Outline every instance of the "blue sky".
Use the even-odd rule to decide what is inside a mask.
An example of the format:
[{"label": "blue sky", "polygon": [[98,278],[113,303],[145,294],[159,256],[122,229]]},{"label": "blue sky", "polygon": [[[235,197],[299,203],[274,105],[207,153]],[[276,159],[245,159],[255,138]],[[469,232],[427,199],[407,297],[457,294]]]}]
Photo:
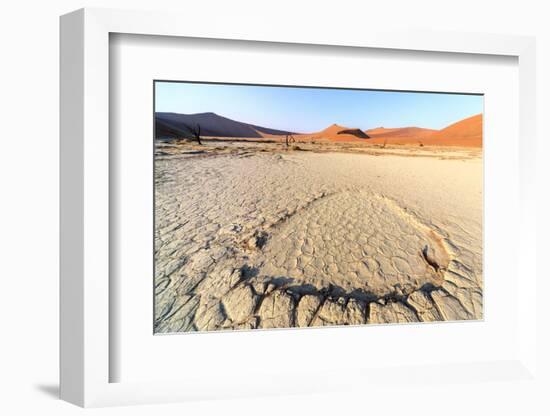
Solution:
[{"label": "blue sky", "polygon": [[334,123],[353,128],[368,129],[378,127],[402,127],[413,126],[436,129],[440,129],[455,122],[483,111],[483,97],[474,95],[440,94],[428,93],[309,88],[256,86],[221,84],[204,84],[173,82],[155,82],[155,112],[172,112],[188,114],[207,112],[212,112],[239,121],[266,127],[305,133],[318,131]]}]

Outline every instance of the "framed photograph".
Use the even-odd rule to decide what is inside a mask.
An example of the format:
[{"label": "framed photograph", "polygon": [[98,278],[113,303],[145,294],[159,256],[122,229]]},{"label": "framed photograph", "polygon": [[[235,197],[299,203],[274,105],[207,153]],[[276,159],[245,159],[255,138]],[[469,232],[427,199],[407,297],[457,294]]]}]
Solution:
[{"label": "framed photograph", "polygon": [[[483,198],[482,129],[483,94],[411,92],[315,87],[250,85],[175,81],[154,81],[155,165],[154,170],[155,250],[155,333],[280,328],[482,319],[482,206]],[[236,120],[252,120],[254,124]]]},{"label": "framed photograph", "polygon": [[[61,17],[61,397],[81,407],[365,389],[376,391],[397,378],[402,390],[415,383],[535,381],[536,320],[533,204],[534,147],[518,145],[535,141],[534,39],[502,35],[361,31],[326,32],[280,31],[268,25],[241,35],[222,25],[208,28],[170,14],[86,9]],[[503,223],[513,240],[502,238]]]}]

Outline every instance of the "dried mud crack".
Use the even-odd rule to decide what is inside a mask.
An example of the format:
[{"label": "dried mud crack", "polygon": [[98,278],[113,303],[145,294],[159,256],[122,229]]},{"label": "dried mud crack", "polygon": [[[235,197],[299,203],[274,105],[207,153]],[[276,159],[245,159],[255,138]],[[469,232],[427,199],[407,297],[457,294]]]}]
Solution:
[{"label": "dried mud crack", "polygon": [[425,221],[416,211],[366,184],[364,179],[324,172],[316,159],[320,155],[283,156],[269,153],[248,155],[235,161],[233,155],[218,155],[212,159],[201,154],[189,156],[193,161],[165,158],[157,162],[156,229],[155,332],[175,332],[205,330],[271,328],[480,319],[482,312],[482,293],[479,267],[470,250],[472,243],[471,232],[450,222]]}]

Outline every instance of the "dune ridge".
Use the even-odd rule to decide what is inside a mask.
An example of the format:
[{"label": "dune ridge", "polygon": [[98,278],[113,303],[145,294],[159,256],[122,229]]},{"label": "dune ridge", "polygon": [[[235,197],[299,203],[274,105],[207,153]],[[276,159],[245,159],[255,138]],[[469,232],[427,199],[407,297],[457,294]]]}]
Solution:
[{"label": "dune ridge", "polygon": [[482,114],[478,114],[455,123],[441,130],[434,133],[430,138],[432,141],[437,142],[453,143],[455,145],[459,145],[477,147],[482,147],[482,134],[483,126],[482,128],[483,121]]},{"label": "dune ridge", "polygon": [[477,114],[452,124],[440,130],[425,129],[416,127],[394,128],[383,128],[383,127],[367,130],[366,133],[373,138],[369,142],[380,144],[386,142],[392,144],[413,144],[450,146],[473,147],[482,147],[482,114]]},{"label": "dune ridge", "polygon": [[351,128],[337,124],[333,124],[316,133],[296,135],[296,138],[300,140],[315,140],[342,141],[346,142],[353,141],[364,141],[365,139],[369,139],[369,135],[365,132],[357,128]]},{"label": "dune ridge", "polygon": [[274,129],[233,120],[219,115],[213,112],[190,114],[186,114],[162,112],[157,112],[155,115],[155,134],[157,139],[186,138],[191,138],[193,129],[200,125],[202,136],[209,136],[255,138],[268,137],[272,135],[279,136],[289,134],[294,134],[293,132]]},{"label": "dune ridge", "polygon": [[299,133],[274,129],[236,121],[213,113],[183,114],[159,112],[155,114],[155,134],[157,139],[192,138],[192,131],[197,125],[201,125],[201,132],[202,136],[236,138],[281,139],[288,135],[293,135],[296,141],[343,142],[363,142],[371,144],[380,144],[432,146],[482,147],[482,129],[483,119],[481,113],[456,122],[440,130],[436,130],[412,126],[408,127],[394,128],[379,127],[367,130],[335,124],[331,124],[325,129],[312,133]]}]

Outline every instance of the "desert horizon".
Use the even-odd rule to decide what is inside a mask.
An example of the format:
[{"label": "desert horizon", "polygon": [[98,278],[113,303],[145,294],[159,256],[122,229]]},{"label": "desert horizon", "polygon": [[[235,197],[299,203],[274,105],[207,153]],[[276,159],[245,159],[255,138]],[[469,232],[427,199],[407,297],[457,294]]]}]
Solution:
[{"label": "desert horizon", "polygon": [[[155,333],[179,333],[183,332],[454,321],[483,319],[482,216],[483,162],[482,97],[446,94],[340,91],[276,87],[207,85],[163,82],[157,86],[154,139],[155,143]],[[226,117],[219,114],[242,111],[242,117]],[[288,123],[289,131],[272,128]],[[259,120],[257,125],[239,120]],[[334,124],[344,118],[349,122]]]},{"label": "desert horizon", "polygon": [[184,139],[192,138],[192,132],[193,126],[201,126],[203,137],[226,139],[230,138],[267,139],[283,140],[286,135],[292,135],[295,141],[359,142],[369,144],[420,145],[425,146],[482,147],[482,114],[476,114],[454,122],[439,130],[414,126],[400,127],[378,127],[367,129],[345,126],[334,123],[319,131],[307,133],[275,129],[234,120],[212,112],[190,114],[155,112],[155,136],[157,140]]}]

